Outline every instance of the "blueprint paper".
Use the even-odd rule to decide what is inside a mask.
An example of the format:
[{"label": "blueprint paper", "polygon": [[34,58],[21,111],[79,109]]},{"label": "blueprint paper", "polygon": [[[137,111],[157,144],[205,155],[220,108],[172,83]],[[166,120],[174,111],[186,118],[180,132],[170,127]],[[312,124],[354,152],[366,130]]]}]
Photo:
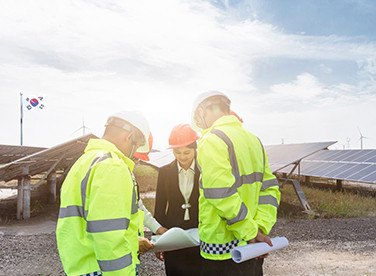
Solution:
[{"label": "blueprint paper", "polygon": [[198,228],[194,228],[186,230],[184,230],[178,227],[173,227],[166,232],[162,235],[155,235],[151,237],[151,242],[154,243],[154,248],[149,252],[161,252],[181,249],[191,247],[198,246],[200,243],[198,232]]},{"label": "blueprint paper", "polygon": [[231,252],[232,259],[237,263],[239,263],[271,252],[288,246],[288,240],[284,237],[276,237],[271,239],[273,246],[274,247],[270,247],[267,243],[263,242],[259,242],[245,245],[233,248]]}]

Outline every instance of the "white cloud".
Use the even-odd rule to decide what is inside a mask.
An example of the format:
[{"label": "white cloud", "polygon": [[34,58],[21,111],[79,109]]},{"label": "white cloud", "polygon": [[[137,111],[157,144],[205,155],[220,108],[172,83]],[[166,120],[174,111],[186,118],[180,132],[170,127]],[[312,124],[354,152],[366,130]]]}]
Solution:
[{"label": "white cloud", "polygon": [[339,141],[334,147],[341,149],[348,144],[347,139],[350,138],[350,148],[360,148],[358,127],[366,132],[369,138],[364,142],[365,148],[375,148],[376,127],[376,121],[376,93],[361,93],[358,87],[342,83],[335,86],[328,86],[318,81],[316,77],[307,73],[299,74],[291,83],[283,83],[271,86],[267,94],[252,94],[242,98],[243,104],[237,103],[239,113],[245,121],[245,126],[251,130],[262,139],[265,144],[279,144],[283,139],[285,143],[298,143],[324,141]]},{"label": "white cloud", "polygon": [[272,97],[277,98],[282,98],[286,101],[298,101],[302,103],[307,103],[311,102],[317,98],[321,94],[325,93],[325,91],[314,76],[308,73],[304,73],[297,76],[296,80],[291,83],[285,83],[274,85],[270,88],[272,93]]},{"label": "white cloud", "polygon": [[[356,103],[357,113],[369,105],[366,101],[374,102],[375,74],[374,55],[376,48],[374,43],[359,43],[356,39],[336,36],[322,37],[286,35],[277,27],[254,20],[232,21],[221,11],[208,2],[167,0],[157,1],[83,1],[43,0],[37,1],[7,1],[0,10],[0,77],[1,95],[6,97],[8,105],[0,110],[0,119],[11,114],[11,122],[1,119],[1,125],[12,131],[1,143],[17,143],[18,121],[18,92],[45,93],[50,99],[46,118],[39,117],[41,132],[28,135],[26,140],[29,144],[42,145],[52,145],[62,141],[82,125],[82,116],[90,128],[101,134],[106,116],[120,109],[133,108],[143,109],[150,119],[158,145],[165,145],[172,126],[182,121],[189,122],[191,105],[196,94],[209,89],[220,89],[233,97],[233,101],[241,116],[264,135],[276,125],[289,128],[290,133],[303,128],[300,118],[314,122],[310,117],[324,119],[330,108],[346,113],[346,106],[350,103]],[[311,73],[302,72],[293,80],[287,80],[272,86],[264,93],[257,93],[254,80],[253,67],[254,61],[266,59],[271,57],[310,60],[348,60],[359,63],[360,77],[359,85],[350,85],[344,80],[337,85],[327,86]],[[321,67],[329,73],[334,74],[329,67]]]}]

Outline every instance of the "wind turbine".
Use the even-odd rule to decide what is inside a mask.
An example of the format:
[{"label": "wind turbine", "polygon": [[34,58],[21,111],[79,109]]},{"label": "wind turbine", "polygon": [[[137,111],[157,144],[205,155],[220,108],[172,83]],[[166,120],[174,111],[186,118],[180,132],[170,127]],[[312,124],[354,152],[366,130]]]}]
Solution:
[{"label": "wind turbine", "polygon": [[368,137],[363,136],[358,126],[358,130],[360,134],[361,148],[362,150],[363,148],[363,139],[367,139]]},{"label": "wind turbine", "polygon": [[85,136],[85,130],[91,130],[91,129],[85,126],[84,119],[82,119],[82,126],[76,130],[71,134],[73,134],[77,132],[82,129],[83,133],[83,136]]}]

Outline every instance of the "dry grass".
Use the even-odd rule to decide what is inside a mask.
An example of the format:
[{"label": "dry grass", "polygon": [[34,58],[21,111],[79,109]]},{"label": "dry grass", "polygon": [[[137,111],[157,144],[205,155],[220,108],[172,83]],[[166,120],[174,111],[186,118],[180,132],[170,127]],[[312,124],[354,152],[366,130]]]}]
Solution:
[{"label": "dry grass", "polygon": [[136,165],[134,169],[134,174],[137,182],[140,188],[140,192],[143,193],[153,191],[157,190],[156,189],[156,188],[158,177],[158,170],[153,167],[146,165]]},{"label": "dry grass", "polygon": [[[315,217],[336,218],[370,216],[376,216],[376,198],[369,194],[368,196],[363,193],[346,192],[338,192],[327,189],[318,189],[305,186],[301,186],[311,207],[315,213]],[[295,218],[306,217],[306,215],[302,213],[302,208],[296,195],[292,185],[286,185],[281,190],[282,197],[279,212],[279,216],[291,218]]]}]

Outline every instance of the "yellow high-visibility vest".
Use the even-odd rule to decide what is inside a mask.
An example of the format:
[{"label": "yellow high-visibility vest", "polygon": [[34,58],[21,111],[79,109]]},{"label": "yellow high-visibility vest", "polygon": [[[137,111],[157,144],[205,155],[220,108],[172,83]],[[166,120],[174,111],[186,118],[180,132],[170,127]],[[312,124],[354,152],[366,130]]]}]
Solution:
[{"label": "yellow high-visibility vest", "polygon": [[61,188],[61,201],[59,217],[56,232],[58,249],[65,273],[69,275],[80,275],[102,270],[103,275],[135,275],[135,266],[137,262],[138,244],[138,228],[139,230],[137,195],[135,184],[131,175],[134,165],[132,161],[119,151],[115,145],[103,139],[91,139],[86,147],[85,152],[72,167]]},{"label": "yellow high-visibility vest", "polygon": [[277,210],[280,200],[280,194],[278,181],[271,171],[266,154],[261,143],[257,137],[242,127],[240,122],[234,115],[227,115],[220,118],[214,122],[213,126],[203,131],[202,136],[198,144],[197,160],[201,171],[200,181],[199,214],[199,230],[201,254],[204,258],[214,260],[223,260],[232,258],[230,252],[234,247],[246,244],[247,241],[256,237],[259,228],[266,236],[276,221]]}]

